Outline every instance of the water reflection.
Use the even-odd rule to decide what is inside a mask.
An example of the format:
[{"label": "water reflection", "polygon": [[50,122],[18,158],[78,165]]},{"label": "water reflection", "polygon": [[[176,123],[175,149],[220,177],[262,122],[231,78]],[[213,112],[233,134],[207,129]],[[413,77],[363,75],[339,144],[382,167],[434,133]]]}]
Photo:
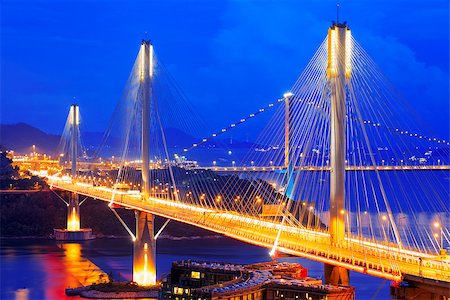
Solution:
[{"label": "water reflection", "polygon": [[[74,287],[81,286],[81,282],[71,275],[71,271],[68,267],[67,251],[62,251],[55,247],[56,248],[54,252],[50,253],[50,255],[43,255],[42,264],[45,280],[43,284],[43,294],[45,295],[45,299],[69,299],[65,294],[65,288],[70,287]],[[32,295],[31,299],[35,299],[35,291],[32,289],[31,294]]]},{"label": "water reflection", "polygon": [[78,297],[69,297],[64,294],[67,287],[76,287],[101,281],[107,278],[106,274],[98,267],[93,263],[83,256],[83,248],[87,245],[78,243],[63,243],[55,245],[55,241],[45,240],[3,240],[1,247],[1,286],[0,299],[31,299],[78,299]]},{"label": "water reflection", "polygon": [[[95,272],[94,266],[99,266],[107,273],[112,272],[116,278],[123,280],[130,280],[132,267],[132,244],[129,238],[123,239],[100,239],[82,243],[58,244],[54,241],[38,239],[8,240],[2,240],[0,247],[0,273],[1,277],[0,300],[28,299],[32,300],[47,299],[81,299],[76,297],[69,297],[65,295],[65,288],[79,286],[91,280],[98,280],[98,275],[89,275]],[[179,260],[193,259],[240,263],[252,263],[265,261],[269,259],[267,250],[228,239],[205,239],[194,240],[176,240],[158,239],[157,271],[159,277],[164,273],[169,273],[172,261]],[[357,299],[389,299],[389,282],[374,277],[352,272],[351,277],[352,285],[356,286]],[[323,274],[323,268],[322,264],[307,260],[293,257],[279,260],[299,263],[309,269],[309,276],[320,278]],[[20,293],[19,289],[27,289]]]},{"label": "water reflection", "polygon": [[92,262],[86,258],[82,256],[82,245],[78,243],[65,243],[61,244],[58,244],[58,246],[65,251],[64,260],[65,265],[67,270],[78,282],[77,286],[86,285],[90,285],[94,283],[105,282],[108,277],[101,269]]}]

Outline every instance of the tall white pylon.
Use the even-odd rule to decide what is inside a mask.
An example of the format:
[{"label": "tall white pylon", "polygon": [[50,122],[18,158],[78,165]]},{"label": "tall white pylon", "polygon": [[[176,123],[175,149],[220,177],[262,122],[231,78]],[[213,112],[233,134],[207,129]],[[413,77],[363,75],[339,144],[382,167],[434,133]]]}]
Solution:
[{"label": "tall white pylon", "polygon": [[[340,244],[344,242],[345,238],[345,171],[346,149],[346,81],[351,75],[351,32],[347,25],[338,23],[331,26],[328,31],[328,60],[327,75],[330,85],[330,109],[331,113],[330,120],[331,135],[330,152],[330,203],[329,207],[330,213],[329,231],[332,244]],[[325,283],[336,285],[349,285],[349,272],[344,268],[325,264]]]},{"label": "tall white pylon", "polygon": [[[133,253],[133,280],[140,285],[148,286],[156,284],[156,242],[154,236],[154,215],[149,213],[139,211],[135,210],[136,228]],[[152,83],[154,62],[153,57],[153,46],[150,41],[142,41],[139,56],[140,85],[139,87],[140,99],[142,99],[142,169],[142,185],[143,201],[147,200],[149,196],[150,185],[149,166],[149,139],[150,117],[150,103],[152,100]]]}]

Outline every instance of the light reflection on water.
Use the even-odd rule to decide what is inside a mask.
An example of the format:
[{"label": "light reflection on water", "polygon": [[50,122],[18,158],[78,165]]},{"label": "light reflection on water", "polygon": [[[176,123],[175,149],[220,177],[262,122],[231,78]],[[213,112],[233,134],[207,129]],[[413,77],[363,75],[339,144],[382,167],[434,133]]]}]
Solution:
[{"label": "light reflection on water", "polygon": [[2,240],[1,247],[1,290],[0,299],[7,299],[23,299],[28,293],[28,299],[66,299],[64,289],[69,286],[76,286],[80,284],[68,271],[65,267],[64,261],[65,255],[64,251],[58,248],[54,242],[43,240]]},{"label": "light reflection on water", "polygon": [[[98,280],[98,274],[90,276],[96,272],[96,265],[107,274],[112,272],[114,277],[123,281],[131,279],[132,245],[129,238],[119,239],[99,239],[81,243],[63,244],[51,240],[39,239],[1,240],[0,254],[1,272],[1,284],[0,299],[82,299],[78,297],[65,297],[65,288],[79,286],[85,281]],[[268,250],[225,238],[209,239],[201,238],[193,240],[176,240],[158,239],[157,250],[157,264],[158,278],[169,274],[172,261],[190,259],[242,263],[249,263],[269,261]],[[351,273],[351,284],[357,287],[357,299],[371,299],[379,286],[380,291],[375,299],[389,299],[389,282],[357,273]],[[323,274],[323,268],[321,264],[300,258],[284,258],[279,261],[297,262],[309,269],[309,276],[321,278]]]},{"label": "light reflection on water", "polygon": [[65,251],[64,259],[65,269],[80,283],[76,286],[83,286],[90,285],[96,283],[105,282],[108,277],[109,276],[105,273],[97,266],[88,259],[82,256],[81,250],[83,245],[79,243],[62,243],[57,245]]}]

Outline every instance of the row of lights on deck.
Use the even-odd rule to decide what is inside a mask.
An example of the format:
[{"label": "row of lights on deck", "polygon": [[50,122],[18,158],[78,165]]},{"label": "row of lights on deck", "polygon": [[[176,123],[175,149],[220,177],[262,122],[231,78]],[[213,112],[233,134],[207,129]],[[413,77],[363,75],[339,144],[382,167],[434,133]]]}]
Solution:
[{"label": "row of lights on deck", "polygon": [[372,125],[374,127],[383,127],[389,130],[395,130],[398,134],[417,138],[434,142],[443,144],[450,145],[450,142],[444,139],[429,137],[417,133],[413,133],[406,130],[402,130],[398,128],[391,128],[388,126],[383,125],[379,123],[373,122],[369,120],[364,120],[363,123],[366,124]]},{"label": "row of lights on deck", "polygon": [[184,151],[185,152],[197,147],[202,144],[214,138],[243,123],[253,118],[257,115],[271,108],[276,104],[282,102],[286,101],[285,100],[294,95],[290,92],[288,92],[283,95],[283,98],[278,99],[274,102],[262,108],[255,112],[250,114],[246,117],[241,119],[237,122],[233,123],[208,137],[202,139],[201,142],[197,143],[193,143],[191,147],[189,148],[185,148]]},{"label": "row of lights on deck", "polygon": [[[272,103],[267,106],[260,109],[256,112],[249,115],[248,117],[241,119],[237,122],[231,124],[220,131],[212,134],[211,136],[202,139],[202,141],[198,143],[193,143],[190,148],[185,148],[184,151],[185,152],[197,147],[201,144],[206,142],[215,137],[226,132],[230,129],[235,127],[235,126],[243,123],[277,104],[278,103],[283,102],[291,98],[291,97],[295,95],[291,92],[286,92],[283,96],[283,98],[278,99],[276,102]],[[427,137],[416,133],[412,133],[405,130],[405,131],[395,128],[395,131],[403,135],[407,135],[411,137],[416,137],[421,139],[425,139],[429,141],[433,141],[439,143],[450,145],[450,142],[443,139]],[[366,124],[370,124],[375,127],[384,127],[388,129],[394,129],[387,126],[384,126],[379,123],[373,122],[369,120],[364,120],[363,123]]]}]

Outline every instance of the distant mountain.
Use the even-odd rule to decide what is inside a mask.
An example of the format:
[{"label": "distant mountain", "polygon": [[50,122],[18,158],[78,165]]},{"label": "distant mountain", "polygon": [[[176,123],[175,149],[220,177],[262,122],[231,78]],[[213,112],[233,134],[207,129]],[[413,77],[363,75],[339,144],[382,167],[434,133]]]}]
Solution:
[{"label": "distant mountain", "polygon": [[199,141],[200,140],[189,135],[183,131],[175,128],[167,128],[165,131],[165,136],[169,147],[173,148],[174,147],[187,147],[187,145],[191,145]]},{"label": "distant mountain", "polygon": [[13,150],[18,153],[23,154],[31,153],[33,149],[34,144],[37,152],[46,153],[50,155],[54,155],[61,136],[48,134],[26,123],[18,123],[16,124],[0,124],[0,145],[7,150]]},{"label": "distant mountain", "polygon": [[[20,154],[32,153],[32,145],[36,145],[36,151],[42,153],[46,153],[50,155],[55,155],[60,139],[59,135],[48,134],[41,130],[25,123],[19,123],[15,124],[0,124],[0,145],[7,150],[13,150]],[[179,129],[173,128],[166,128],[165,135],[168,148],[188,148],[195,143],[199,143],[202,139],[194,137]],[[202,147],[211,147],[232,149],[245,148],[250,148],[253,144],[249,142],[227,139],[214,139],[203,144]],[[89,150],[95,150],[103,142],[104,134],[97,132],[82,132],[81,135],[84,146]],[[120,147],[120,139],[109,136],[107,143],[112,148]]]}]

